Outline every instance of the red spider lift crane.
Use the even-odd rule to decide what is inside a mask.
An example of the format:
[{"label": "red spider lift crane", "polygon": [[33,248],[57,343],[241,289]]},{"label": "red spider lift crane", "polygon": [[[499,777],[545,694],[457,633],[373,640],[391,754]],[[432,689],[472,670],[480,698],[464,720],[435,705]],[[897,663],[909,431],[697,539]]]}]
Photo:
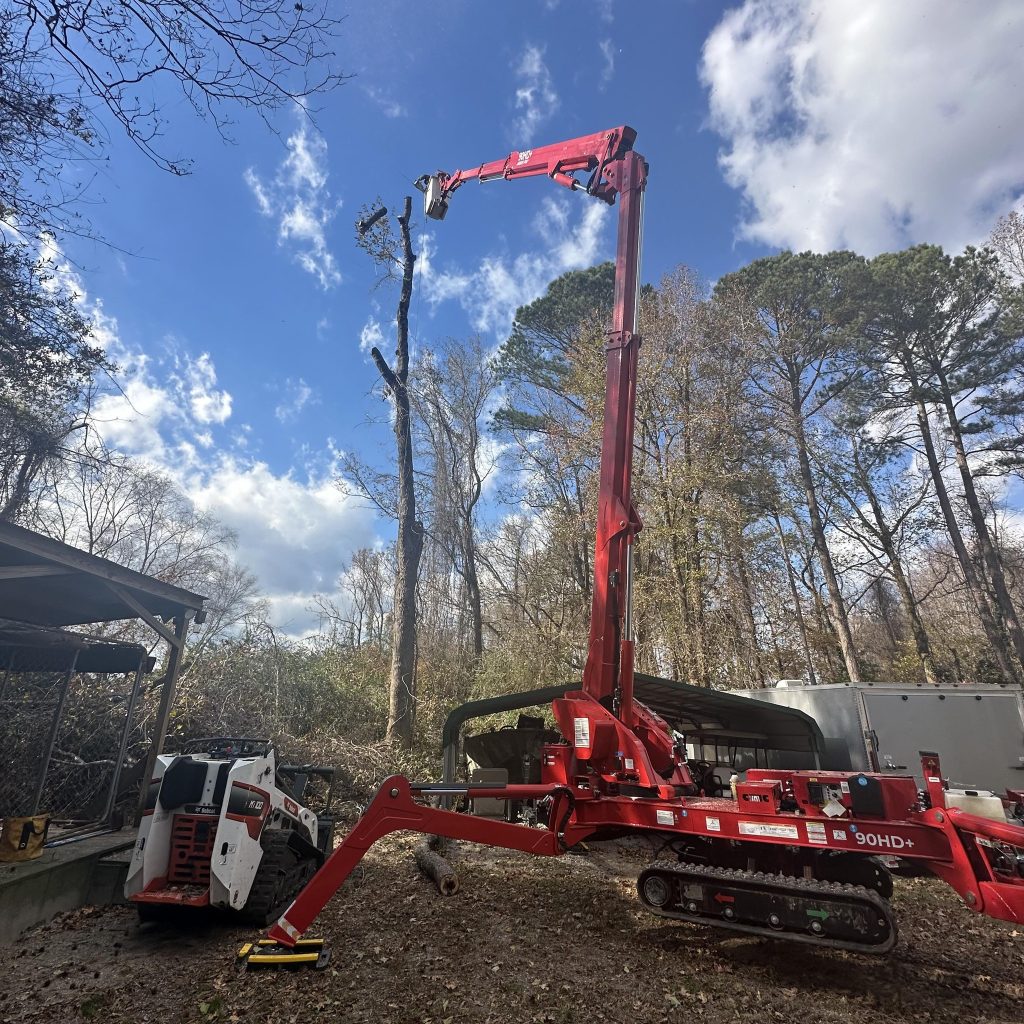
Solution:
[{"label": "red spider lift crane", "polygon": [[[1024,828],[950,806],[936,753],[921,753],[925,790],[912,778],[847,772],[752,770],[736,788],[736,800],[701,795],[688,769],[684,750],[665,721],[633,698],[632,544],[642,525],[630,497],[638,348],[637,317],[642,208],[649,166],[634,149],[635,130],[622,126],[562,143],[510,153],[509,157],[466,170],[425,176],[418,181],[428,218],[443,219],[453,193],[466,182],[542,176],[608,203],[620,202],[612,326],[606,337],[606,386],[590,638],[582,688],[553,701],[553,714],[564,741],[543,748],[540,784],[497,787],[414,783],[399,775],[386,780],[353,829],[263,939],[292,948],[376,839],[397,831],[425,833],[557,857],[583,840],[642,833],[662,838],[675,857],[650,864],[638,877],[638,896],[646,908],[661,916],[826,947],[884,954],[896,943],[897,928],[888,902],[893,881],[877,855],[895,855],[918,863],[952,886],[972,911],[1024,924]],[[487,819],[430,805],[440,794],[535,802],[540,814],[533,825]]]}]

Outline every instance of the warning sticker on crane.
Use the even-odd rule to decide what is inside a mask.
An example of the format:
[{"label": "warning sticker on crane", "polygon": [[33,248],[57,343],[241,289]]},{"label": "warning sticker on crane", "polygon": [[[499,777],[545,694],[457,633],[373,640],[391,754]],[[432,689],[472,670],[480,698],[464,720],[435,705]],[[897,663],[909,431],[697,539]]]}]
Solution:
[{"label": "warning sticker on crane", "polygon": [[671,810],[666,810],[658,809],[656,812],[656,820],[659,825],[673,825],[675,821],[673,813]]},{"label": "warning sticker on crane", "polygon": [[589,719],[585,717],[578,717],[574,719],[574,745],[578,748],[590,748],[590,728]]},{"label": "warning sticker on crane", "polygon": [[739,821],[738,830],[741,835],[757,836],[786,839],[799,839],[799,831],[796,825],[789,825]]},{"label": "warning sticker on crane", "polygon": [[812,843],[823,845],[827,845],[827,840],[825,826],[820,823],[808,822],[806,825],[808,841]]},{"label": "warning sticker on crane", "polygon": [[718,817],[707,816],[705,821],[706,829],[709,831],[713,831],[717,832],[721,831],[720,820]]}]

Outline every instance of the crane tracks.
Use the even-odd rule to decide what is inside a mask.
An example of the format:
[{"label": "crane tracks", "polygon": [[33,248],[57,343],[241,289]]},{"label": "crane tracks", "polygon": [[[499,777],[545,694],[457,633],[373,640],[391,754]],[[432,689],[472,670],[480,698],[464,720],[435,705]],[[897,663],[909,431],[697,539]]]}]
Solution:
[{"label": "crane tracks", "polygon": [[825,948],[876,954],[888,953],[895,945],[898,931],[890,906],[877,892],[862,886],[710,866],[685,862],[656,861],[640,873],[637,883],[639,898],[646,908],[658,916]]}]

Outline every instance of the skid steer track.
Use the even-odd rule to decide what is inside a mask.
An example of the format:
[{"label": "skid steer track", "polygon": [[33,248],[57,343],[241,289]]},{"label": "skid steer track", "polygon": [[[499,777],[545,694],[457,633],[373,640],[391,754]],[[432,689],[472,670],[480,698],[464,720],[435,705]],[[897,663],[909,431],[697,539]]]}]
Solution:
[{"label": "skid steer track", "polygon": [[314,874],[318,865],[312,857],[302,857],[289,846],[289,831],[285,829],[264,830],[261,840],[263,855],[251,888],[249,897],[241,913],[245,919],[260,926],[266,925],[277,919],[298,892]]},{"label": "skid steer track", "polygon": [[656,861],[639,874],[638,891],[642,904],[659,916],[822,947],[877,954],[887,953],[895,945],[898,930],[890,908],[877,892],[861,886],[755,872],[710,867],[702,864]]}]

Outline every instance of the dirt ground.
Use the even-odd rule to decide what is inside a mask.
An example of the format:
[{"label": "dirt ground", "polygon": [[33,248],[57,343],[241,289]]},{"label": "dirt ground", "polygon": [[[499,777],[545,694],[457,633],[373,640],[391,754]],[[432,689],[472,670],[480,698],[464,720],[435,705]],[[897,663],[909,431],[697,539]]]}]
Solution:
[{"label": "dirt ground", "polygon": [[636,1024],[743,1021],[858,1022],[1024,1021],[1024,930],[970,914],[946,886],[931,880],[898,880],[895,904],[902,937],[887,959],[823,951],[656,920],[642,909],[634,895],[635,854],[610,846],[555,860],[465,846],[456,855],[462,891],[444,899],[417,872],[411,857],[412,839],[395,838],[377,845],[310,932],[325,935],[332,951],[331,965],[324,971],[242,972],[233,965],[234,951],[254,930],[208,920],[140,926],[131,907],[80,910],[26,934],[17,947],[0,950],[6,968],[0,976],[0,1022],[76,1022],[304,1022],[324,1016],[347,1022],[415,1022],[419,1024],[606,1021]]}]

